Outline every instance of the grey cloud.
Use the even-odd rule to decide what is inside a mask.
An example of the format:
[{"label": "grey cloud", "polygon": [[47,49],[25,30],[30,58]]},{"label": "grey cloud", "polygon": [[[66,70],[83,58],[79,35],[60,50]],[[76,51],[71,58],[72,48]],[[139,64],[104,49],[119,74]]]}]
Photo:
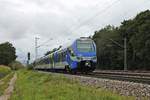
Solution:
[{"label": "grey cloud", "polygon": [[46,43],[51,45],[48,47],[43,47],[39,48],[39,51],[40,55],[41,55],[48,50],[71,41],[76,38],[82,36],[87,36],[92,35],[94,31],[99,29],[109,24],[117,26],[121,24],[119,23],[125,19],[133,18],[136,14],[143,10],[150,9],[150,4],[149,0],[121,0],[113,5],[109,8],[107,8],[107,6],[112,4],[115,0],[79,0],[1,0],[0,3],[0,13],[1,11],[0,20],[0,42],[3,42],[7,40],[11,42],[15,45],[16,48],[20,48],[25,53],[23,54],[19,53],[19,51],[17,52],[18,56],[20,55],[20,60],[23,55],[25,56],[28,51],[31,51],[32,55],[33,58],[34,56],[34,40],[35,36],[40,36],[39,45],[50,38],[53,38],[53,40],[48,42],[49,43]]}]

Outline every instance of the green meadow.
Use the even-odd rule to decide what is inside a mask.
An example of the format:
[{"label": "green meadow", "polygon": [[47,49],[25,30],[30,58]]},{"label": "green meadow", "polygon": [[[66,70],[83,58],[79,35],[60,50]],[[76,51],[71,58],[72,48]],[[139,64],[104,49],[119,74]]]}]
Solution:
[{"label": "green meadow", "polygon": [[4,92],[7,87],[8,87],[10,79],[13,77],[14,71],[13,73],[9,67],[0,65],[0,77],[1,75],[0,80],[0,97]]},{"label": "green meadow", "polygon": [[6,76],[7,75],[11,72],[11,69],[9,67],[2,65],[0,65],[0,79]]},{"label": "green meadow", "polygon": [[16,82],[15,89],[12,96],[11,95],[11,100],[134,100],[134,98],[133,97],[129,97],[121,96],[119,95],[103,89],[101,88],[97,89],[97,88],[85,86],[81,85],[78,81],[68,79],[61,75],[55,75],[51,74],[41,73],[35,71],[19,70],[21,71],[17,71],[17,74],[18,78]]}]

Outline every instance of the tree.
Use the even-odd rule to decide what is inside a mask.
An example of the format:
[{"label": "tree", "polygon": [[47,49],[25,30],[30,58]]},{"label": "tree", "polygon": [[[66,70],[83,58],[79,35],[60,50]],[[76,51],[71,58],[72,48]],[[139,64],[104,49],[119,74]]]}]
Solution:
[{"label": "tree", "polygon": [[109,26],[107,26],[99,31],[96,31],[93,37],[94,42],[95,41],[97,48],[98,65],[99,68],[104,69],[123,69],[122,63],[124,62],[122,62],[123,56],[123,52],[122,48],[119,47],[110,40],[113,40],[119,42],[121,44],[122,42],[123,44],[122,39],[118,31],[118,28],[116,28],[113,26],[107,25]]},{"label": "tree", "polygon": [[109,26],[111,25],[106,26],[106,27],[95,32],[93,39],[96,43],[97,47],[98,67],[104,69],[123,69],[123,49],[119,48],[116,46],[110,41],[109,42],[110,37],[113,41],[114,40],[123,45],[123,38],[126,37],[127,39],[127,54],[128,70],[136,70],[140,69],[147,70],[149,69],[150,70],[150,36],[150,11],[148,10],[145,11],[140,13],[135,17],[135,18],[127,20],[124,20],[119,27]]},{"label": "tree", "polygon": [[11,43],[7,42],[0,44],[0,64],[7,65],[16,59],[17,56],[15,55],[16,53],[15,49]]},{"label": "tree", "polygon": [[121,23],[123,24],[120,27],[120,34],[121,32],[122,36],[126,36],[128,40],[128,59],[130,59],[129,62],[129,68],[132,69],[150,69],[148,66],[150,66],[150,51],[149,53],[150,49],[150,12],[149,10],[145,10],[147,11],[142,12],[135,17],[135,18],[131,20],[127,20]]},{"label": "tree", "polygon": [[13,70],[18,70],[24,68],[24,66],[21,62],[17,61],[15,61],[11,62],[8,66]]}]

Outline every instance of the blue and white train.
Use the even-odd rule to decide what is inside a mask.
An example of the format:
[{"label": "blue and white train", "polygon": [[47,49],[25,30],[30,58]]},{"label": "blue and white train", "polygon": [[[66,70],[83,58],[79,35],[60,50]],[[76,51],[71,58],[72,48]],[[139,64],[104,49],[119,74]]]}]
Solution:
[{"label": "blue and white train", "polygon": [[81,37],[83,38],[76,39],[69,47],[60,49],[59,50],[52,53],[46,56],[36,60],[35,63],[35,69],[47,70],[52,69],[64,69],[71,72],[78,72],[76,71],[85,72],[91,72],[95,70],[97,61],[96,50],[96,46],[93,40],[89,38]]}]

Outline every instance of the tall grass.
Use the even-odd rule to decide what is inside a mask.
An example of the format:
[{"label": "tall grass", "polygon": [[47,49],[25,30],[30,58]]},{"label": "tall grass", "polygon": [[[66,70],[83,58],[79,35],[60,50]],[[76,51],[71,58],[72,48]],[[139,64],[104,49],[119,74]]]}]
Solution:
[{"label": "tall grass", "polygon": [[2,95],[7,87],[8,87],[10,80],[13,76],[14,74],[14,72],[12,72],[6,76],[5,77],[1,79],[0,84],[0,95]]},{"label": "tall grass", "polygon": [[9,67],[2,65],[0,65],[0,79],[6,76],[7,75],[11,72],[11,69]]},{"label": "tall grass", "polygon": [[8,86],[10,84],[8,84],[13,75],[13,73],[9,67],[8,66],[0,65],[0,95],[2,95],[4,91]]},{"label": "tall grass", "polygon": [[89,87],[80,85],[77,81],[73,80],[70,80],[61,75],[59,75],[45,74],[32,71],[21,70],[17,72],[18,76],[18,78],[15,86],[15,90],[11,98],[11,100],[133,100],[133,98],[120,96],[116,94],[110,92],[103,89],[97,89],[93,87]]}]

